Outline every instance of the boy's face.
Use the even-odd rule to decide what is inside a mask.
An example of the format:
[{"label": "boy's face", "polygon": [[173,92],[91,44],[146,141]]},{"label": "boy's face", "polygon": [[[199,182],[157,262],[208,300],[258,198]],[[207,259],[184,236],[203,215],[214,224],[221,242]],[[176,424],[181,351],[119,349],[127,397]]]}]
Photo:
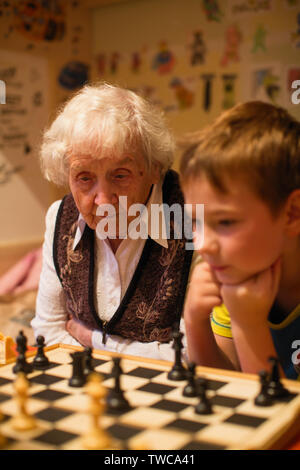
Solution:
[{"label": "boy's face", "polygon": [[225,194],[219,192],[215,189],[203,174],[187,185],[184,191],[186,204],[204,204],[204,242],[199,252],[205,261],[209,263],[220,283],[225,284],[238,284],[268,268],[279,258],[283,251],[285,238],[284,225],[285,218],[283,210],[274,218],[269,208],[251,189],[246,183],[245,177],[240,179],[232,178],[228,180],[227,185],[229,192]]}]

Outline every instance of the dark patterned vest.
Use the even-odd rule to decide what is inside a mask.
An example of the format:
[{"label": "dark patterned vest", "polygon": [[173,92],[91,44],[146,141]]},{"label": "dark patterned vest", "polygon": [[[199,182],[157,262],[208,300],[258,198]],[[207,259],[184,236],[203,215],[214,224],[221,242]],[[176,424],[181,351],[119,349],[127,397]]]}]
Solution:
[{"label": "dark patterned vest", "polygon": [[[174,236],[174,222],[171,218],[170,229],[170,237],[167,250],[149,237],[146,241],[140,260],[126,292],[119,306],[110,321],[104,324],[97,314],[94,304],[94,275],[95,263],[94,243],[95,231],[86,226],[80,242],[73,251],[73,245],[79,213],[74,201],[73,197],[70,193],[62,201],[57,216],[53,248],[54,264],[65,294],[67,312],[79,320],[89,328],[103,330],[107,333],[116,334],[129,339],[144,342],[158,341],[165,342],[169,341],[173,326],[180,321],[193,251],[185,249],[186,238],[178,239]],[[175,203],[181,204],[183,219],[183,196],[179,186],[178,174],[171,170],[166,174],[163,186],[163,202],[170,206]]]}]

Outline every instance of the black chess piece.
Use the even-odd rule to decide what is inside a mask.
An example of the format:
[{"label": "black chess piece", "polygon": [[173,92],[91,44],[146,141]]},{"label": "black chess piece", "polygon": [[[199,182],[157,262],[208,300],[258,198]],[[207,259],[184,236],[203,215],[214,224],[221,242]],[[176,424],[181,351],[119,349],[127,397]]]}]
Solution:
[{"label": "black chess piece", "polygon": [[284,387],[280,379],[279,366],[279,360],[275,357],[271,357],[270,356],[269,361],[271,364],[271,371],[268,385],[267,389],[267,393],[271,398],[276,399],[281,399],[286,397],[290,394],[288,390]]},{"label": "black chess piece", "polygon": [[212,406],[207,396],[207,390],[208,384],[206,379],[202,378],[199,378],[197,382],[197,392],[199,399],[199,401],[195,408],[195,412],[198,414],[205,414],[203,415],[211,414],[213,413]]},{"label": "black chess piece", "polygon": [[189,397],[193,397],[197,396],[197,389],[195,379],[195,371],[196,365],[194,362],[190,362],[189,364],[188,362],[188,369],[186,372],[186,377],[188,381],[187,385],[184,387],[183,392],[183,396]]},{"label": "black chess piece", "polygon": [[255,405],[260,406],[270,406],[274,403],[272,399],[269,395],[267,390],[268,390],[269,381],[268,380],[268,373],[264,370],[263,370],[259,372],[259,375],[261,387],[259,393],[255,398],[254,401]]},{"label": "black chess piece", "polygon": [[111,412],[120,412],[129,410],[131,408],[129,403],[125,397],[120,385],[120,378],[122,374],[122,371],[120,363],[120,357],[113,357],[113,364],[112,373],[111,375],[114,379],[114,388],[109,390],[106,399],[107,410]]},{"label": "black chess piece", "polygon": [[168,379],[171,380],[178,381],[185,380],[186,378],[186,370],[182,364],[181,355],[183,347],[182,341],[183,333],[177,330],[176,330],[172,332],[173,342],[173,346],[172,346],[175,352],[175,360],[174,364],[172,368],[169,372],[168,375]]},{"label": "black chess piece", "polygon": [[37,352],[37,353],[33,361],[33,368],[37,370],[45,370],[49,367],[50,363],[49,359],[46,356],[44,352],[45,343],[45,339],[43,336],[39,335],[36,340]]},{"label": "black chess piece", "polygon": [[33,370],[33,366],[27,362],[26,358],[27,344],[27,339],[25,335],[24,336],[23,331],[20,331],[16,339],[17,348],[18,355],[15,366],[13,368],[13,372],[16,374],[20,372],[22,372],[26,374],[31,373]]},{"label": "black chess piece", "polygon": [[70,354],[72,358],[73,362],[72,364],[73,368],[72,371],[72,375],[68,382],[69,386],[74,387],[81,387],[85,385],[87,379],[84,373],[84,367],[83,363],[84,359],[84,355],[82,351],[77,351],[75,352]]},{"label": "black chess piece", "polygon": [[94,372],[93,360],[92,353],[92,348],[90,347],[86,347],[84,351],[84,371],[83,371],[85,375],[88,375]]}]

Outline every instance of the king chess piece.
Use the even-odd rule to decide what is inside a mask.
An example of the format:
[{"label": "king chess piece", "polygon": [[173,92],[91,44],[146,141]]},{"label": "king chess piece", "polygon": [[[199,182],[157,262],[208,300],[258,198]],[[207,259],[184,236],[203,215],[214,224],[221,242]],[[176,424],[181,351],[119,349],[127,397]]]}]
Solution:
[{"label": "king chess piece", "polygon": [[289,392],[283,385],[280,378],[279,366],[279,362],[278,358],[274,357],[269,357],[269,361],[271,364],[271,371],[267,389],[267,392],[270,397],[274,399],[282,399],[288,396],[289,396]]},{"label": "king chess piece", "polygon": [[178,330],[174,330],[172,334],[173,340],[173,346],[172,346],[175,352],[175,361],[172,368],[169,372],[168,375],[168,379],[171,380],[178,381],[185,380],[186,378],[186,370],[183,365],[182,362],[182,356],[183,342],[182,344],[183,333]]},{"label": "king chess piece", "polygon": [[129,403],[125,397],[120,385],[120,378],[122,374],[122,370],[120,364],[120,357],[114,357],[113,360],[112,376],[114,379],[114,388],[109,390],[108,394],[106,399],[107,409],[112,412],[126,411],[131,408]]},{"label": "king chess piece", "polygon": [[20,331],[16,339],[17,348],[18,355],[15,366],[13,368],[13,372],[16,374],[20,373],[18,372],[23,372],[24,374],[28,374],[32,372],[33,368],[32,364],[29,364],[26,359],[27,343],[27,339],[25,335],[24,336],[23,331]]}]

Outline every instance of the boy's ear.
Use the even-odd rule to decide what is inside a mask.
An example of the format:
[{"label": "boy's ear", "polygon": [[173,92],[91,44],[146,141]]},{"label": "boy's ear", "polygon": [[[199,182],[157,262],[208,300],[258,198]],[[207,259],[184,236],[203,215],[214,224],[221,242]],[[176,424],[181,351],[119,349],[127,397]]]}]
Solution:
[{"label": "boy's ear", "polygon": [[287,216],[286,227],[288,234],[292,236],[296,236],[300,234],[300,188],[292,192],[288,198],[286,205],[286,214]]}]

